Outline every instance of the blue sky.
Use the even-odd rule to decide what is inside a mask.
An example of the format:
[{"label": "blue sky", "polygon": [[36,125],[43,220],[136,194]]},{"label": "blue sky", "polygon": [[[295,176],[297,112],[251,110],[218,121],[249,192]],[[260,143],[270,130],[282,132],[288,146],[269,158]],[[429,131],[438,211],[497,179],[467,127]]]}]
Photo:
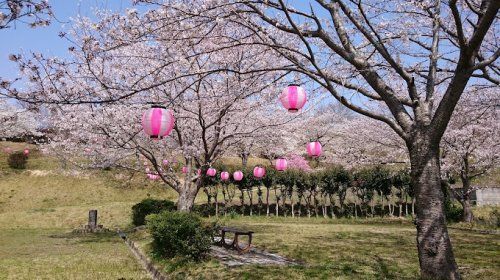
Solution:
[{"label": "blue sky", "polygon": [[18,75],[16,64],[8,60],[9,54],[15,54],[23,52],[41,52],[48,56],[54,56],[63,57],[67,55],[67,50],[69,45],[67,41],[58,37],[59,32],[69,28],[71,18],[80,15],[89,17],[93,17],[93,12],[96,8],[117,11],[123,11],[128,7],[132,7],[131,0],[49,0],[56,18],[49,27],[39,27],[34,29],[22,23],[16,23],[16,25],[8,29],[0,31],[0,77],[13,78]]}]

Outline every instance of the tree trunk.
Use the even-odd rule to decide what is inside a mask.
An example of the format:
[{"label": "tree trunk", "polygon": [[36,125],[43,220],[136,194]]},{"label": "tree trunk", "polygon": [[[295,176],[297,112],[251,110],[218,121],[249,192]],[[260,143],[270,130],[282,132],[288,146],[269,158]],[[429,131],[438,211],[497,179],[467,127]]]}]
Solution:
[{"label": "tree trunk", "polygon": [[415,199],[413,196],[412,201],[412,216],[415,217]]},{"label": "tree trunk", "polygon": [[266,188],[267,192],[266,190],[266,216],[269,216],[270,212],[269,197],[270,188]]},{"label": "tree trunk", "polygon": [[417,131],[412,137],[411,143],[407,143],[410,155],[411,169],[411,182],[415,191],[417,216],[415,222],[417,230],[417,244],[421,273],[421,277],[425,279],[460,279],[460,275],[458,271],[446,225],[444,210],[444,196],[441,186],[439,151],[439,141],[434,141],[427,135],[430,133],[424,133]]},{"label": "tree trunk", "polygon": [[246,167],[248,163],[248,159],[250,154],[245,152],[244,152],[240,154],[240,157],[242,161],[242,166],[245,167]]},{"label": "tree trunk", "polygon": [[253,190],[251,187],[248,192],[247,190],[247,192],[249,197],[250,205],[250,216],[254,215],[253,214]]},{"label": "tree trunk", "polygon": [[[464,222],[471,223],[473,220],[473,216],[471,203],[470,198],[470,187],[471,189],[469,176],[468,174],[462,174],[461,177],[462,185],[463,185],[461,198],[459,200],[463,208],[463,214],[462,221]],[[465,161],[466,169],[467,173],[469,168],[468,157]]]},{"label": "tree trunk", "polygon": [[400,201],[399,204],[399,217],[402,217],[402,201]]},{"label": "tree trunk", "polygon": [[357,211],[357,205],[355,200],[354,202],[354,206],[355,218],[359,217],[358,216]]},{"label": "tree trunk", "polygon": [[244,216],[245,211],[244,194],[244,190],[242,189],[240,189],[240,203],[241,215]]},{"label": "tree trunk", "polygon": [[301,194],[298,198],[298,216],[301,217],[302,215],[302,196]]},{"label": "tree trunk", "polygon": [[408,196],[405,192],[405,216],[408,216],[409,212],[408,214]]},{"label": "tree trunk", "polygon": [[178,211],[190,212],[191,211],[194,204],[195,199],[198,192],[198,187],[197,189],[196,185],[191,183],[184,186],[179,192],[179,196],[177,204],[177,207]]},{"label": "tree trunk", "polygon": [[219,208],[218,201],[217,195],[218,197],[218,193],[216,193],[214,198],[215,206],[215,216],[218,217],[218,212]]},{"label": "tree trunk", "polygon": [[334,206],[334,202],[333,197],[330,193],[329,197],[330,203],[331,218],[333,219],[337,217],[335,217]]},{"label": "tree trunk", "polygon": [[385,204],[384,197],[382,193],[380,193],[381,201],[381,217],[384,217],[385,215]]}]

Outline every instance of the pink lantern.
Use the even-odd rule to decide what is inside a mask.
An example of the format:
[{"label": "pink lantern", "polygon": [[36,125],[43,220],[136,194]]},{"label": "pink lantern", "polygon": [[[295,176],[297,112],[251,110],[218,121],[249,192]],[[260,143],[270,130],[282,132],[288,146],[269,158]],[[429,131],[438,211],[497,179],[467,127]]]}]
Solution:
[{"label": "pink lantern", "polygon": [[146,134],[147,134],[153,139],[160,139],[170,134],[173,128],[175,123],[175,119],[171,110],[168,110],[163,107],[159,106],[154,106],[143,114],[142,121],[142,126]]},{"label": "pink lantern", "polygon": [[292,84],[285,88],[282,92],[280,96],[280,100],[282,104],[288,111],[293,113],[297,112],[303,107],[307,100],[307,95],[304,89],[301,87],[297,85]]},{"label": "pink lantern", "polygon": [[241,181],[243,179],[243,175],[242,171],[236,171],[233,173],[233,177],[235,181]]},{"label": "pink lantern", "polygon": [[162,161],[163,165],[167,166],[169,163],[169,161],[165,159]]},{"label": "pink lantern", "polygon": [[229,176],[229,172],[224,171],[220,173],[220,177],[222,181],[226,181],[228,180],[230,175]]},{"label": "pink lantern", "polygon": [[285,171],[287,168],[287,160],[284,158],[280,158],[276,160],[275,165],[276,170],[281,171]]},{"label": "pink lantern", "polygon": [[321,155],[322,151],[322,146],[320,142],[309,142],[306,147],[308,155],[312,157],[318,157]]},{"label": "pink lantern", "polygon": [[266,172],[264,167],[256,166],[253,171],[253,175],[258,179],[262,178],[263,177],[264,177]]},{"label": "pink lantern", "polygon": [[189,171],[188,170],[187,166],[183,166],[182,169],[182,173],[185,174]]},{"label": "pink lantern", "polygon": [[197,170],[197,175],[201,176],[202,172],[202,170],[200,169]]},{"label": "pink lantern", "polygon": [[30,150],[26,148],[25,150],[24,148],[23,154],[26,156],[28,156],[30,152]]},{"label": "pink lantern", "polygon": [[217,172],[216,169],[213,168],[209,168],[206,173],[208,176],[213,177],[215,176]]}]

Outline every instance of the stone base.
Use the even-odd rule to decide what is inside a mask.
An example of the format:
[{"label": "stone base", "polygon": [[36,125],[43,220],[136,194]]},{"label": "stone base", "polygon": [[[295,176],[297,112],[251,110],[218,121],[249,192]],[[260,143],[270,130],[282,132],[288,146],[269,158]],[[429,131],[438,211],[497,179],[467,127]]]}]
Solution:
[{"label": "stone base", "polygon": [[106,228],[103,227],[103,225],[99,225],[96,227],[92,227],[88,225],[84,225],[82,228],[76,229],[73,230],[73,233],[78,233],[82,234],[91,233],[98,233],[109,232],[110,230]]}]

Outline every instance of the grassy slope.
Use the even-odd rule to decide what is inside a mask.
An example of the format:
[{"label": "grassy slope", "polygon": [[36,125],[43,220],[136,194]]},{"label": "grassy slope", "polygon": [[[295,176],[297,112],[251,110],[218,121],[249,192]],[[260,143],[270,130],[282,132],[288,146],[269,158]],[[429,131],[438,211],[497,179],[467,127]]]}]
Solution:
[{"label": "grassy slope", "polygon": [[[20,172],[7,169],[5,154],[0,153],[0,279],[150,279],[125,245],[114,232],[95,236],[81,236],[70,234],[71,230],[86,223],[89,209],[99,209],[99,223],[110,229],[129,226],[130,206],[144,198],[149,194],[153,197],[170,197],[172,193],[165,192],[163,188],[144,185],[138,188],[123,187],[112,179],[112,174],[61,175],[57,168],[59,163],[33,150],[29,160],[28,170]],[[22,149],[24,144],[8,143],[11,147]]]},{"label": "grassy slope", "polygon": [[[72,229],[86,223],[88,209],[100,210],[100,223],[111,229],[129,226],[130,206],[149,195],[156,198],[175,198],[175,194],[161,187],[140,182],[133,187],[124,187],[115,179],[112,172],[72,175],[57,174],[57,162],[33,152],[28,171],[14,172],[6,168],[4,156],[0,154],[0,279],[120,279],[147,279],[145,274],[123,243],[112,234],[84,237],[68,234]],[[305,266],[284,268],[251,266],[229,269],[212,259],[201,264],[164,262],[165,268],[175,279],[193,278],[198,279],[330,279],[334,276],[339,279],[414,278],[418,275],[418,260],[416,254],[414,227],[407,221],[391,223],[374,220],[340,220],[275,218],[253,217],[240,217],[221,221],[226,224],[249,228],[256,231],[254,245],[303,261]],[[500,274],[500,245],[497,235],[489,235],[459,230],[451,230],[451,236],[458,262],[466,279],[493,279]],[[149,239],[145,236],[136,236],[147,250]],[[205,201],[205,197],[201,194],[199,201]]]}]

